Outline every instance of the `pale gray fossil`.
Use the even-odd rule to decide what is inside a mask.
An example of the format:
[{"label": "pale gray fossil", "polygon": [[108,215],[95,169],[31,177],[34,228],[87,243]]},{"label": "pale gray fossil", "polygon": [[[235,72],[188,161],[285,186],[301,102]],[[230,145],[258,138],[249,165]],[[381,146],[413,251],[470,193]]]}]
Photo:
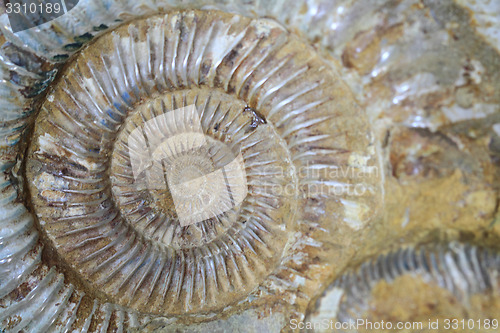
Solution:
[{"label": "pale gray fossil", "polygon": [[[378,310],[372,306],[374,299],[379,296],[375,290],[382,281],[383,286],[400,283],[406,290],[406,294],[411,294],[425,293],[425,285],[433,292],[441,289],[450,299],[459,303],[464,303],[466,307],[478,307],[480,311],[484,311],[483,305],[473,304],[470,299],[478,295],[485,295],[486,300],[490,294],[494,299],[500,282],[499,278],[500,258],[497,252],[475,246],[454,243],[446,245],[425,246],[418,248],[406,248],[380,256],[372,261],[367,261],[355,270],[347,272],[332,283],[318,300],[304,321],[317,328],[313,331],[329,331],[329,329],[321,329],[322,321],[336,320],[339,325],[354,322],[361,318],[366,320],[367,312]],[[423,304],[413,303],[407,303],[403,301],[399,304],[393,304],[403,313],[405,311],[418,313]],[[425,299],[427,306],[433,310],[433,314],[426,314],[428,321],[425,325],[439,317],[440,308],[435,308],[434,299]],[[338,328],[340,332],[347,332],[356,331],[345,325],[346,329]],[[478,315],[471,310],[470,316]],[[449,302],[448,306],[453,307],[453,302]],[[432,328],[423,326],[421,330]],[[498,320],[494,324],[498,329]],[[403,299],[405,294],[398,294]],[[491,313],[497,313],[494,308]],[[480,319],[471,317],[466,319]],[[448,313],[454,313],[451,309]]]}]

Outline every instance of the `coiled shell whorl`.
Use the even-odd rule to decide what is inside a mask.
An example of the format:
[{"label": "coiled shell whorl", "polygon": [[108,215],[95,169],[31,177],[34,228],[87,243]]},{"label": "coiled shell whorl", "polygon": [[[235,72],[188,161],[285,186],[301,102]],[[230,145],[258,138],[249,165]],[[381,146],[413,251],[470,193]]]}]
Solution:
[{"label": "coiled shell whorl", "polygon": [[[308,277],[307,268],[315,257],[328,265],[333,262],[329,248],[338,227],[353,235],[373,220],[381,200],[380,175],[370,173],[377,162],[369,125],[363,113],[331,64],[323,59],[314,48],[272,20],[254,19],[214,10],[184,10],[132,20],[100,36],[71,59],[44,99],[34,125],[26,157],[25,173],[31,203],[46,251],[51,253],[52,261],[69,276],[72,284],[67,285],[60,274],[56,285],[67,289],[64,304],[74,312],[75,325],[125,325],[123,312],[145,323],[152,318],[212,318],[273,299],[295,298],[299,288],[303,288],[298,304],[306,302],[317,277]],[[358,179],[350,174],[340,175],[331,170],[353,168],[366,175]],[[39,283],[50,283],[57,274],[52,268]],[[75,284],[81,289],[79,302],[73,301]],[[27,321],[11,326],[17,330],[31,322]],[[104,310],[104,321],[97,320]],[[3,317],[11,322],[10,312]]]},{"label": "coiled shell whorl", "polygon": [[[420,330],[433,330],[428,324],[437,320],[443,326],[446,319],[459,317],[465,320],[493,320],[497,312],[499,298],[498,287],[500,282],[498,274],[500,257],[495,250],[457,243],[445,245],[423,246],[419,248],[404,248],[365,262],[355,270],[348,271],[331,284],[311,309],[305,320],[316,327],[315,332],[332,331],[324,327],[324,321],[333,321],[338,332],[355,332],[369,330],[368,326],[360,325],[355,330],[349,324],[360,319],[372,322],[386,321],[393,324],[399,320],[421,324]],[[380,331],[390,331],[387,326]],[[415,325],[412,330],[418,330]]]}]

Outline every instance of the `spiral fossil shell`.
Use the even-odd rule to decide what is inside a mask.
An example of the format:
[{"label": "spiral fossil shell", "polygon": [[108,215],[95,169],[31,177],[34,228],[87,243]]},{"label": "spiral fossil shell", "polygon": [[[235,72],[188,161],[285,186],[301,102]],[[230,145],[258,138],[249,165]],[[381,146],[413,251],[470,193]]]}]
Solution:
[{"label": "spiral fossil shell", "polygon": [[[324,319],[337,321],[344,323],[367,317],[376,297],[377,289],[383,283],[395,285],[411,277],[410,283],[402,284],[409,294],[409,287],[415,288],[412,292],[417,293],[427,291],[418,284],[436,287],[437,291],[444,290],[450,293],[445,296],[453,299],[450,303],[451,308],[456,302],[455,298],[467,306],[470,314],[474,313],[473,307],[477,307],[481,313],[484,305],[479,305],[471,302],[471,298],[477,295],[484,295],[488,305],[488,297],[498,299],[498,278],[499,258],[497,253],[473,246],[466,246],[462,244],[452,244],[448,246],[413,248],[401,249],[395,252],[384,255],[370,262],[364,262],[357,270],[344,274],[331,285],[317,302],[306,321],[319,323]],[[408,307],[407,311],[411,313],[421,311],[428,316],[434,315],[426,319],[439,318],[439,309],[434,309],[433,298],[423,300],[429,305],[419,304],[418,296],[410,299],[416,303],[403,303],[404,295],[400,293],[396,295],[402,300],[398,307]],[[432,313],[425,313],[425,306],[430,308]],[[417,321],[419,318],[405,317]],[[495,314],[495,304],[491,312]],[[453,313],[449,308],[447,313]],[[344,331],[353,331],[346,328]]]},{"label": "spiral fossil shell", "polygon": [[[72,11],[45,25],[13,34],[5,13],[0,18],[0,274],[0,328],[10,332],[86,332],[171,330],[192,331],[248,327],[248,331],[287,331],[290,318],[312,320],[332,314],[323,305],[331,301],[331,290],[342,289],[346,296],[335,319],[344,320],[362,315],[374,281],[390,282],[402,275],[426,277],[451,292],[484,293],[495,287],[498,258],[475,247],[436,251],[442,258],[435,262],[410,249],[380,258],[381,267],[366,261],[361,274],[340,275],[346,268],[398,239],[412,244],[444,237],[439,232],[483,233],[483,226],[470,222],[494,217],[497,185],[492,181],[495,141],[481,147],[485,135],[476,133],[477,142],[462,133],[470,124],[461,122],[472,118],[493,133],[491,123],[499,121],[498,39],[494,33],[496,14],[482,15],[479,4],[471,9],[480,27],[465,24],[469,14],[462,3],[425,4],[413,2],[321,1],[139,1],[82,0]],[[452,202],[473,212],[463,218],[435,211],[429,199],[425,204],[443,225],[433,228],[425,224],[425,210],[411,203],[413,191],[425,193],[426,186],[448,194],[447,201],[436,196],[436,207]],[[424,173],[417,190],[399,187]],[[417,126],[433,130],[451,127],[444,135],[414,130]],[[436,173],[444,174],[446,186],[428,181]],[[433,153],[444,149],[448,154],[438,161],[432,160]],[[438,63],[444,54],[453,54],[445,67]],[[456,195],[457,184],[475,184]],[[470,44],[482,52],[471,56]],[[455,182],[461,168],[467,176]],[[468,233],[454,238],[473,238]]]}]

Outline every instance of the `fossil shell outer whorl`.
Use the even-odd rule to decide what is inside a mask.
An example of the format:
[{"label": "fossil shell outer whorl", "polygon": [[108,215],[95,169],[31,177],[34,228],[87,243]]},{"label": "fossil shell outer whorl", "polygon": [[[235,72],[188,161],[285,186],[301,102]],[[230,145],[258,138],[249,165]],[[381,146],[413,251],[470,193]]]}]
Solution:
[{"label": "fossil shell outer whorl", "polygon": [[[288,164],[289,156],[286,148],[270,126],[256,123],[255,115],[245,109],[245,104],[217,91],[192,89],[187,92],[181,91],[143,105],[127,121],[116,144],[113,156],[112,175],[114,193],[120,202],[123,212],[131,212],[126,218],[151,238],[177,249],[195,247],[212,242],[218,236],[218,241],[231,242],[239,239],[238,233],[243,232],[248,238],[242,242],[248,244],[257,240],[257,248],[262,245],[261,238],[267,238],[271,235],[265,230],[274,228],[270,220],[292,224],[294,217],[293,192],[280,191],[285,185],[295,187],[296,180]],[[154,119],[156,142],[167,144],[163,149],[170,151],[178,149],[167,137],[173,137],[172,132],[183,131],[182,126],[166,127],[177,123],[173,119],[164,123],[156,120],[160,111],[175,107],[176,100],[186,104],[203,103],[200,109],[200,130],[207,129],[210,135],[203,138],[206,148],[196,149],[193,153],[179,154],[177,158],[168,158],[165,162],[174,183],[187,168],[210,168],[209,172],[225,167],[224,164],[237,158],[233,152],[236,145],[242,151],[241,162],[245,166],[248,183],[251,187],[248,198],[242,206],[211,218],[203,218],[203,222],[190,225],[188,232],[177,223],[166,222],[166,220],[177,219],[175,212],[182,214],[182,208],[177,205],[173,211],[172,195],[160,187],[151,190],[151,184],[142,184],[134,179],[126,138],[137,130],[137,124]],[[190,216],[196,213],[198,205],[190,200],[186,211]],[[237,174],[226,167],[226,176],[231,180],[237,181]],[[274,246],[279,245],[279,230],[274,230]],[[217,162],[212,166],[206,166],[204,162],[212,159]],[[143,201],[150,202],[152,207],[134,204]],[[250,230],[239,230],[248,220]],[[187,136],[185,146],[191,144],[192,137]],[[266,217],[262,222],[258,219],[254,220],[252,216]],[[193,187],[202,192],[208,190],[204,187]],[[233,229],[228,236],[232,239],[225,239],[228,229]],[[207,186],[216,187],[221,185],[211,182]],[[222,242],[216,247],[226,247]],[[142,217],[148,213],[152,215],[147,218]],[[149,146],[157,146],[152,141]],[[159,182],[153,179],[148,182]],[[174,114],[167,112],[162,115]]]},{"label": "fossil shell outer whorl", "polygon": [[[470,316],[469,318],[477,319],[498,313],[499,299],[498,288],[500,284],[499,276],[500,258],[497,252],[474,246],[453,243],[446,246],[428,246],[417,249],[411,248],[402,249],[362,264],[357,271],[347,272],[330,285],[325,292],[317,301],[315,307],[304,321],[318,326],[325,320],[343,323],[356,322],[357,319],[366,319],[372,321],[422,321],[425,328],[429,320]],[[482,312],[489,306],[493,307],[486,313]],[[341,331],[351,332],[353,330],[346,329]]]},{"label": "fossil shell outer whorl", "polygon": [[[371,199],[379,177],[362,177],[362,185],[373,190],[365,195],[353,191],[360,179],[328,171],[349,167],[363,170],[374,162],[365,154],[370,143],[369,127],[351,95],[327,63],[299,39],[270,20],[253,20],[240,16],[211,11],[185,11],[130,22],[103,36],[82,51],[50,92],[37,119],[26,167],[33,202],[42,230],[58,254],[96,295],[141,312],[164,315],[218,311],[242,299],[261,284],[272,288],[274,275],[285,269],[299,248],[290,247],[298,230],[321,224],[322,241],[329,242],[333,220],[356,230],[369,220]],[[180,226],[179,210],[172,212],[173,187],[169,180],[179,181],[189,168],[205,173],[224,167],[239,151],[245,170],[248,194],[241,204],[196,224]],[[138,182],[134,174],[132,151],[140,151],[127,140],[138,128],[157,132],[144,135],[146,144],[172,151],[172,146],[163,142],[182,134],[190,122],[175,114],[175,110],[195,105],[193,116],[200,117],[200,130],[206,137],[206,152],[192,151],[193,143],[188,134],[179,145],[190,148],[166,161],[168,187],[150,190],[147,183],[156,183],[147,176]],[[325,208],[305,209],[312,203]],[[146,173],[153,173],[155,165],[146,167]]]}]

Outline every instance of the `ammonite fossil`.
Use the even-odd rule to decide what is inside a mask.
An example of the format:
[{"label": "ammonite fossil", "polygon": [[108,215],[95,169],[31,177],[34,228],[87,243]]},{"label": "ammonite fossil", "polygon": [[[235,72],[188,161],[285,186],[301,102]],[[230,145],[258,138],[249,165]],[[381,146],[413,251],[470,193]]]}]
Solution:
[{"label": "ammonite fossil", "polygon": [[[295,330],[289,323],[310,321],[329,316],[338,321],[361,315],[371,304],[358,287],[362,275],[344,275],[359,264],[375,281],[390,282],[398,275],[430,276],[441,283],[460,266],[469,291],[487,292],[497,285],[485,270],[498,271],[498,188],[500,139],[500,50],[497,32],[500,13],[495,4],[482,3],[407,1],[143,1],[81,0],[71,10],[49,22],[20,32],[13,28],[7,12],[0,16],[0,264],[0,328],[6,332],[243,331],[277,332]],[[435,250],[446,258],[433,269],[412,250],[397,252],[382,260],[381,272],[369,260],[389,250],[460,242],[476,244]],[[336,317],[323,304],[339,283],[349,297]],[[477,258],[487,246],[493,256]],[[388,289],[385,300],[397,294]]]},{"label": "ammonite fossil", "polygon": [[[382,320],[388,323],[406,321],[400,329],[428,332],[439,328],[431,326],[441,320],[441,327],[445,327],[447,319],[452,330],[452,320],[457,319],[456,330],[471,330],[475,327],[469,321],[485,321],[487,329],[496,330],[499,325],[496,315],[498,311],[499,259],[498,254],[485,249],[461,244],[451,244],[446,247],[441,245],[434,248],[422,248],[418,249],[408,248],[381,256],[376,261],[363,263],[357,272],[350,272],[340,277],[329,287],[318,301],[307,319],[314,331],[331,331],[331,327],[343,332],[356,331],[370,331],[369,326],[360,325],[359,329],[349,329],[349,323],[360,319],[380,325],[377,330],[385,332],[397,328],[397,325],[380,327]],[[467,324],[462,326],[458,324],[457,316],[461,316]],[[476,324],[476,331],[482,331]],[[331,320],[332,325],[324,325]]]}]

